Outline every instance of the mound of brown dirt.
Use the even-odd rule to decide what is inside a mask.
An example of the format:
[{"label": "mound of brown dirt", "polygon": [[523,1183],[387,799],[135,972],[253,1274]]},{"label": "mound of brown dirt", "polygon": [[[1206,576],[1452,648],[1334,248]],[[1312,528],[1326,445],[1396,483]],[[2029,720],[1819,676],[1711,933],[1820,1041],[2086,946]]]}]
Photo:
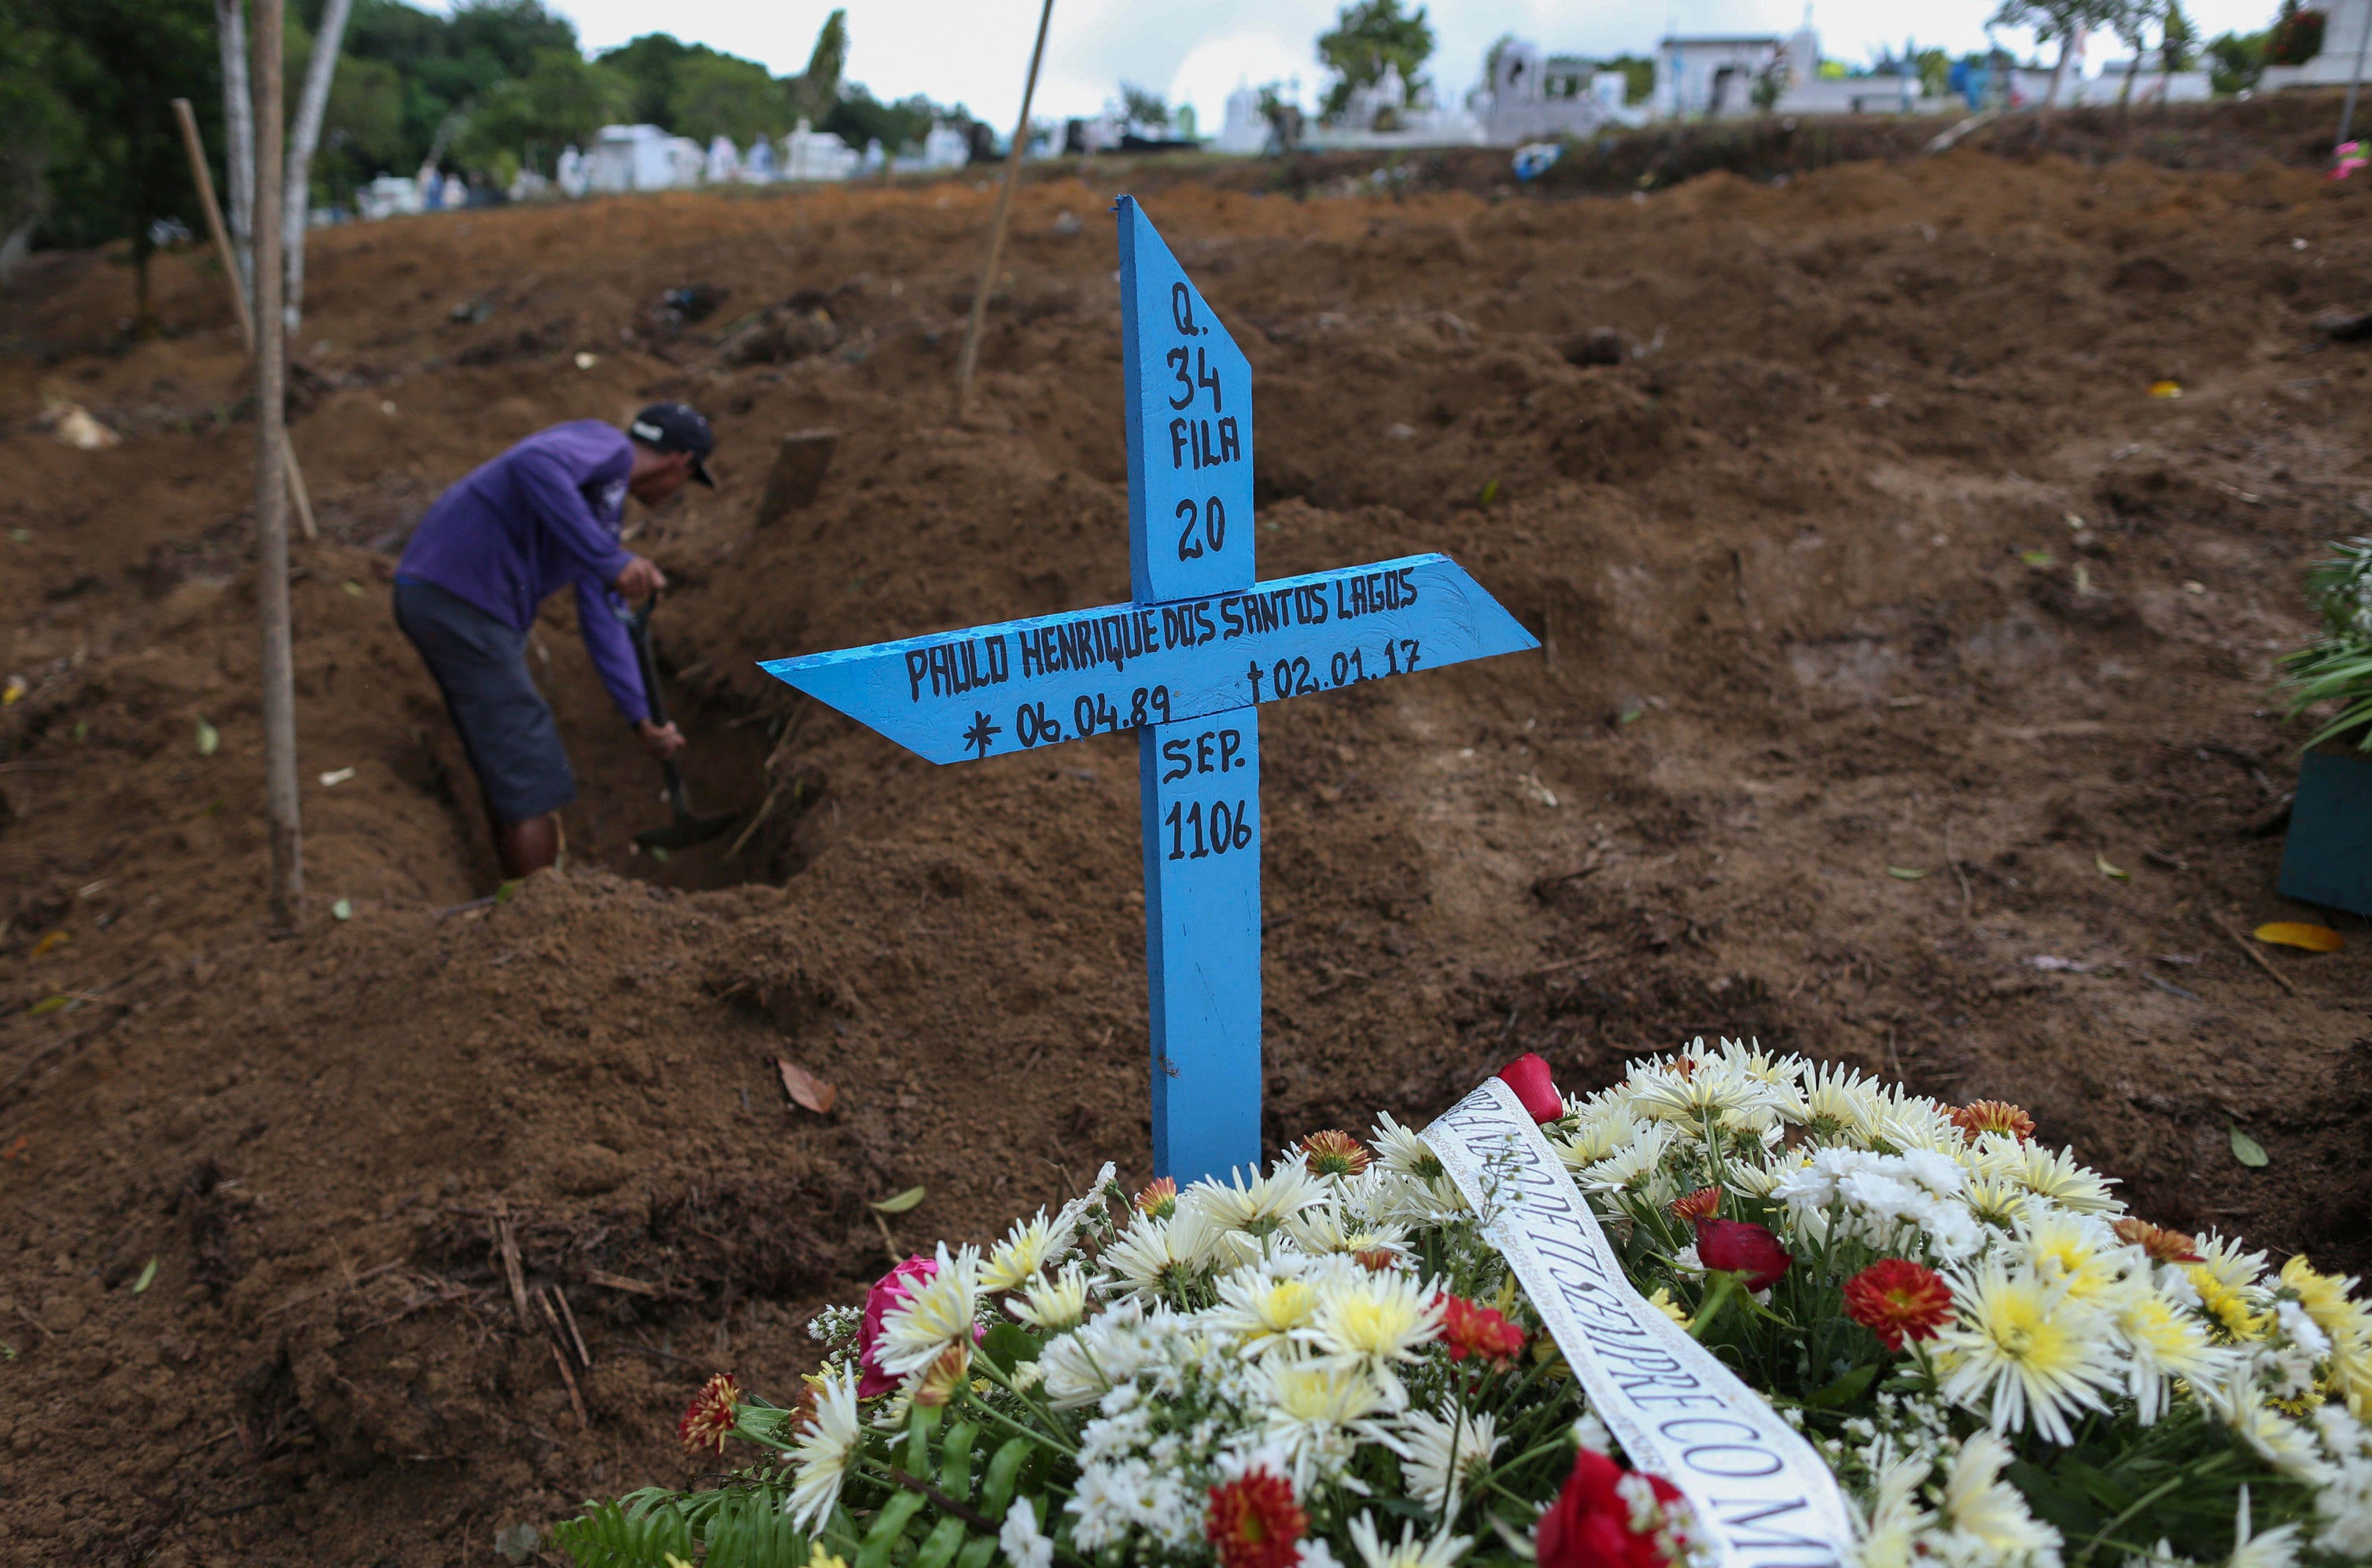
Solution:
[{"label": "mound of brown dirt", "polygon": [[[298,444],[325,523],[295,581],[310,920],[293,938],[265,932],[245,394],[217,278],[183,256],[161,264],[162,341],[118,340],[128,280],[97,257],[44,260],[6,319],[0,663],[29,687],[0,718],[0,1537],[95,1562],[488,1562],[495,1532],[683,1469],[670,1422],[712,1368],[781,1392],[804,1361],[806,1312],[933,1236],[978,1237],[1114,1160],[1144,1175],[1146,1087],[1134,750],[1124,738],[936,770],[765,679],[753,660],[1125,597],[1125,495],[1109,186],[1031,184],[994,308],[976,419],[950,422],[949,383],[991,194],[980,186],[647,199],[394,223],[314,238]],[[1255,362],[1264,575],[1436,548],[1455,555],[1543,639],[1542,651],[1310,700],[1265,721],[1268,1128],[1275,1138],[1388,1109],[1417,1119],[1524,1049],[1585,1086],[1694,1033],[1747,1033],[1958,1095],[2017,1099],[2166,1224],[2224,1227],[2353,1270],[2367,1266],[2365,922],[2343,918],[2349,951],[2254,967],[2229,934],[2289,910],[2271,891],[2295,741],[2269,689],[2274,656],[2308,633],[2298,577],[2326,535],[2360,528],[2367,351],[2313,334],[2316,312],[2371,306],[2363,192],[2277,169],[2245,176],[1967,156],[1813,172],[1777,190],[1717,174],[1635,203],[1308,200],[1169,183],[1149,209]],[[556,602],[539,658],[587,791],[567,817],[572,863],[498,904],[459,750],[384,604],[393,550],[436,490],[507,441],[562,417],[620,417],[651,396],[684,396],[715,413],[725,488],[636,526],[678,582],[659,633],[702,807],[743,808],[747,830],[657,865],[629,842],[663,815],[654,770],[613,719]],[[816,505],[753,528],[775,437],[823,426],[842,438]],[[42,424],[62,399],[124,433],[120,447],[76,450]],[[785,1104],[776,1056],[840,1087],[827,1117]],[[661,296],[697,283],[724,298],[694,322]],[[884,1223],[864,1204],[919,1182],[925,1202]],[[2232,1162],[2233,1123],[2272,1151],[2263,1171]]]}]

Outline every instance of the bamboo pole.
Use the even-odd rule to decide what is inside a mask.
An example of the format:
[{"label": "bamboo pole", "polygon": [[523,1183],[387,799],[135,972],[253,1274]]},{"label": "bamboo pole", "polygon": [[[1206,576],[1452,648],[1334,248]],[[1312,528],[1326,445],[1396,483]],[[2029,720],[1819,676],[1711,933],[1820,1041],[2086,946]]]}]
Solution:
[{"label": "bamboo pole", "polygon": [[1053,0],[1044,0],[1025,83],[1025,91],[994,212],[986,261],[971,313],[959,359],[956,412],[959,422],[968,415],[971,388],[989,296],[996,276],[1011,204],[1028,138],[1030,110],[1048,31]]},{"label": "bamboo pole", "polygon": [[[202,140],[190,100],[177,98],[173,104],[212,243],[225,273],[243,343],[252,361],[255,348],[253,327],[236,255],[217,202]],[[284,427],[284,453],[290,499],[296,508],[303,535],[308,541],[318,540],[318,531],[308,495],[294,449]]]},{"label": "bamboo pole", "polygon": [[257,398],[258,599],[262,644],[262,674],[271,869],[271,914],[275,927],[292,930],[299,921],[303,880],[296,771],[285,480],[284,262],[282,226],[284,111],[282,94],[283,0],[254,0],[253,29],[256,141],[253,311]]}]

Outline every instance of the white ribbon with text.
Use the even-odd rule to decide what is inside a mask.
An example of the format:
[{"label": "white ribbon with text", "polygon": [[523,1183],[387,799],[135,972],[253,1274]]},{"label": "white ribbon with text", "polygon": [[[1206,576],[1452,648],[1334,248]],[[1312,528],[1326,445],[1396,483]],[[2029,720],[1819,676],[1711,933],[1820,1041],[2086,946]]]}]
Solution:
[{"label": "white ribbon with text", "polygon": [[1485,1237],[1503,1253],[1599,1416],[1635,1469],[1663,1477],[1684,1493],[1722,1568],[1833,1568],[1846,1561],[1854,1531],[1848,1508],[1825,1462],[1774,1410],[1630,1283],[1597,1218],[1550,1144],[1511,1087],[1494,1075],[1421,1134],[1482,1221]]}]

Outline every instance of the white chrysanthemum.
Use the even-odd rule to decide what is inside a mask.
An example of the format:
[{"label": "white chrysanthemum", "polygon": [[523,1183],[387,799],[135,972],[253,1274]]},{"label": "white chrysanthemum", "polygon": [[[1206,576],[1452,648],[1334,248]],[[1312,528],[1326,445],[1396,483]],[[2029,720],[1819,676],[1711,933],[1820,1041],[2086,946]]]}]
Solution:
[{"label": "white chrysanthemum", "polygon": [[971,1346],[976,1327],[981,1264],[978,1249],[967,1245],[951,1255],[943,1242],[936,1248],[936,1272],[927,1280],[910,1283],[907,1298],[885,1316],[876,1345],[876,1360],[885,1372],[901,1376],[926,1368],[952,1345]]},{"label": "white chrysanthemum", "polygon": [[1306,1279],[1262,1269],[1242,1269],[1232,1272],[1219,1281],[1219,1304],[1198,1317],[1200,1324],[1236,1337],[1244,1354],[1256,1358],[1287,1344],[1292,1331],[1308,1324],[1317,1309],[1320,1291]]},{"label": "white chrysanthemum", "polygon": [[1799,1091],[1802,1109],[1798,1118],[1819,1137],[1848,1136],[1857,1141],[1866,1141],[1886,1108],[1878,1084],[1846,1063],[1824,1062],[1811,1064]]},{"label": "white chrysanthemum", "polygon": [[2139,1278],[2113,1295],[2105,1305],[2127,1359],[2127,1383],[2141,1425],[2151,1425],[2168,1407],[2172,1381],[2179,1378],[2195,1384],[2219,1380],[2228,1375],[2234,1356],[2213,1342],[2206,1322]]},{"label": "white chrysanthemum", "polygon": [[1226,1185],[1209,1178],[1194,1183],[1180,1195],[1180,1209],[1198,1208],[1225,1228],[1262,1236],[1271,1235],[1303,1210],[1325,1201],[1324,1187],[1297,1158],[1281,1161],[1267,1176],[1255,1176],[1247,1185],[1239,1168],[1231,1172]]},{"label": "white chrysanthemum", "polygon": [[1849,1561],[1853,1568],[1913,1568],[1919,1561],[1920,1539],[1936,1526],[1936,1516],[1922,1506],[1921,1489],[1934,1469],[1927,1458],[1913,1456],[1892,1457],[1879,1468],[1863,1528]]},{"label": "white chrysanthemum", "polygon": [[1704,1056],[1702,1038],[1694,1043],[1692,1065],[1684,1072],[1677,1063],[1656,1062],[1646,1072],[1634,1071],[1628,1082],[1638,1112],[1657,1120],[1701,1123],[1704,1119],[1730,1113],[1775,1113],[1796,1100],[1793,1085],[1783,1086],[1750,1075],[1734,1058]]},{"label": "white chrysanthemum", "polygon": [[981,1288],[991,1293],[1015,1289],[1038,1273],[1058,1251],[1056,1230],[1041,1208],[1031,1220],[1015,1222],[1006,1238],[992,1248],[980,1276]]},{"label": "white chrysanthemum", "polygon": [[1556,1145],[1561,1160],[1571,1169],[1579,1170],[1610,1157],[1633,1144],[1640,1136],[1640,1124],[1628,1101],[1621,1102],[1601,1102],[1585,1109],[1571,1136]]},{"label": "white chrysanthemum", "polygon": [[2372,1434],[2343,1405],[2332,1401],[2316,1408],[2312,1419],[2330,1461],[2331,1475],[2317,1495],[2318,1526],[2314,1543],[2321,1550],[2346,1561],[2372,1561]]},{"label": "white chrysanthemum", "polygon": [[2203,1400],[2222,1415],[2234,1435],[2279,1471],[2318,1486],[2329,1483],[2335,1472],[2311,1434],[2301,1425],[2263,1404],[2250,1379],[2244,1373],[2219,1386],[2199,1386]]},{"label": "white chrysanthemum", "polygon": [[1669,1124],[1652,1123],[1641,1128],[1634,1141],[1610,1156],[1591,1165],[1578,1174],[1579,1183],[1586,1191],[1608,1193],[1649,1187],[1675,1137]]},{"label": "white chrysanthemum", "polygon": [[1925,1098],[1899,1094],[1887,1104],[1874,1130],[1878,1137],[1902,1153],[1930,1152],[1964,1165],[1967,1154],[1964,1136],[1945,1108]]},{"label": "white chrysanthemum", "polygon": [[1122,1297],[1135,1295],[1158,1298],[1173,1294],[1181,1283],[1213,1266],[1238,1262],[1222,1225],[1204,1207],[1182,1202],[1169,1220],[1141,1216],[1101,1253],[1099,1260],[1108,1272],[1107,1292]]},{"label": "white chrysanthemum", "polygon": [[1446,1529],[1431,1538],[1418,1537],[1414,1524],[1404,1525],[1398,1541],[1388,1541],[1381,1538],[1370,1515],[1363,1512],[1348,1527],[1352,1543],[1365,1568],[1450,1568],[1464,1557],[1472,1538],[1453,1536]]},{"label": "white chrysanthemum", "polygon": [[1971,1173],[1964,1196],[1969,1208],[1979,1220],[2002,1228],[2014,1225],[2033,1202],[2033,1197],[2022,1184],[1998,1171],[1979,1171]]},{"label": "white chrysanthemum", "polygon": [[2292,1523],[2261,1534],[2253,1534],[2250,1492],[2244,1484],[2240,1489],[2235,1522],[2235,1548],[2226,1568],[2296,1568],[2302,1544],[2300,1527]]},{"label": "white chrysanthemum", "polygon": [[1066,1203],[1056,1217],[1052,1228],[1060,1243],[1056,1255],[1068,1249],[1081,1224],[1092,1220],[1100,1226],[1109,1227],[1109,1214],[1105,1207],[1108,1191],[1115,1179],[1116,1165],[1107,1160],[1099,1168],[1093,1182],[1077,1197]]},{"label": "white chrysanthemum", "polygon": [[1980,1432],[1963,1443],[1944,1487],[1941,1510],[1955,1530],[1973,1537],[2000,1560],[2039,1562],[2045,1553],[2054,1564],[2063,1539],[2054,1527],[2034,1518],[2021,1492],[2001,1476],[2013,1456],[2007,1445],[1993,1432]]},{"label": "white chrysanthemum", "polygon": [[814,1412],[789,1454],[796,1473],[785,1507],[797,1529],[812,1534],[817,1531],[835,1509],[847,1474],[857,1455],[862,1434],[855,1393],[856,1375],[853,1370],[826,1376],[818,1390]]},{"label": "white chrysanthemum", "polygon": [[2052,1441],[2065,1446],[2073,1441],[2069,1414],[2105,1408],[2103,1394],[2119,1381],[2112,1334],[2102,1315],[2024,1270],[2012,1271],[1995,1256],[1950,1277],[1957,1318],[1937,1335],[1936,1360],[1944,1374],[1940,1391],[1948,1400],[1987,1414],[1995,1432],[2013,1433],[2030,1426]]},{"label": "white chrysanthemum", "polygon": [[1014,1317],[1044,1331],[1054,1332],[1076,1327],[1085,1318],[1089,1288],[1087,1278],[1076,1264],[1065,1266],[1055,1277],[1033,1279],[1020,1296],[1006,1305]]},{"label": "white chrysanthemum", "polygon": [[1792,1162],[1792,1156],[1782,1150],[1778,1156],[1789,1164],[1761,1164],[1750,1158],[1734,1158],[1725,1167],[1726,1184],[1731,1191],[1750,1197],[1771,1200],[1774,1197],[1778,1184],[1788,1172],[1797,1167]]},{"label": "white chrysanthemum", "polygon": [[1446,1517],[1455,1516],[1467,1485],[1488,1471],[1503,1441],[1497,1436],[1495,1418],[1486,1412],[1470,1415],[1460,1411],[1450,1420],[1423,1410],[1413,1410],[1401,1416],[1389,1446],[1401,1458],[1404,1479],[1412,1493],[1430,1510]]},{"label": "white chrysanthemum", "polygon": [[2202,1260],[2198,1267],[2224,1284],[2238,1291],[2257,1285],[2267,1271],[2267,1254],[2263,1251],[2242,1251],[2243,1243],[2211,1231],[2201,1234],[2194,1241],[2193,1250]]},{"label": "white chrysanthemum", "polygon": [[1111,1388],[1133,1378],[1156,1354],[1154,1336],[1147,1331],[1138,1302],[1124,1301],[1075,1332],[1056,1337],[1044,1347],[1038,1361],[1043,1388],[1053,1409],[1073,1409],[1094,1403]]},{"label": "white chrysanthemum", "polygon": [[1379,1253],[1398,1259],[1407,1256],[1408,1225],[1396,1222],[1369,1222],[1330,1203],[1304,1209],[1286,1224],[1286,1231],[1297,1246],[1311,1255]]},{"label": "white chrysanthemum", "polygon": [[1263,1422],[1259,1444],[1273,1451],[1287,1468],[1296,1493],[1305,1496],[1316,1473],[1335,1473],[1349,1462],[1361,1440],[1382,1441],[1383,1434],[1372,1419],[1387,1406],[1385,1391],[1366,1369],[1312,1359],[1275,1356],[1267,1359],[1268,1379],[1264,1400],[1259,1406]]},{"label": "white chrysanthemum", "polygon": [[1421,1181],[1429,1182],[1444,1174],[1438,1157],[1417,1133],[1396,1121],[1389,1113],[1379,1113],[1367,1140],[1378,1164],[1387,1171]]},{"label": "white chrysanthemum", "polygon": [[2044,1283],[2063,1287],[2071,1300],[2096,1304],[2110,1295],[2143,1260],[2143,1253],[2118,1239],[2104,1223],[2092,1215],[2047,1209],[2025,1217],[2016,1229],[2026,1262]]},{"label": "white chrysanthemum", "polygon": [[1013,1568],[1051,1568],[1054,1547],[1052,1539],[1040,1531],[1034,1499],[1023,1495],[1011,1502],[997,1536],[1004,1561]]},{"label": "white chrysanthemum", "polygon": [[1400,1391],[1394,1365],[1414,1361],[1418,1347],[1436,1338],[1445,1308],[1442,1296],[1433,1284],[1404,1272],[1362,1273],[1338,1276],[1320,1283],[1318,1304],[1308,1324],[1293,1331],[1293,1337],[1311,1344],[1320,1354],[1339,1365],[1363,1367],[1372,1373],[1396,1400]]},{"label": "white chrysanthemum", "polygon": [[2029,1191],[2074,1210],[2086,1213],[2105,1214],[2122,1211],[2122,1204],[2108,1191],[2115,1179],[2105,1178],[2076,1161],[2071,1149],[2053,1153],[2038,1144],[2024,1144],[2021,1160],[2015,1176]]}]

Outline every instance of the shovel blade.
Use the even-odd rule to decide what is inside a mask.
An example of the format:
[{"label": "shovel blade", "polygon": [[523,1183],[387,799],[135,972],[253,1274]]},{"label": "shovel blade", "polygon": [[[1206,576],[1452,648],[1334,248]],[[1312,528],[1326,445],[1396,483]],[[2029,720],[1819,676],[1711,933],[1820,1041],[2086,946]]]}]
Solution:
[{"label": "shovel blade", "polygon": [[738,819],[738,815],[729,813],[716,816],[680,818],[669,824],[636,834],[633,842],[644,848],[658,848],[673,851],[685,849],[718,837],[731,829]]}]

